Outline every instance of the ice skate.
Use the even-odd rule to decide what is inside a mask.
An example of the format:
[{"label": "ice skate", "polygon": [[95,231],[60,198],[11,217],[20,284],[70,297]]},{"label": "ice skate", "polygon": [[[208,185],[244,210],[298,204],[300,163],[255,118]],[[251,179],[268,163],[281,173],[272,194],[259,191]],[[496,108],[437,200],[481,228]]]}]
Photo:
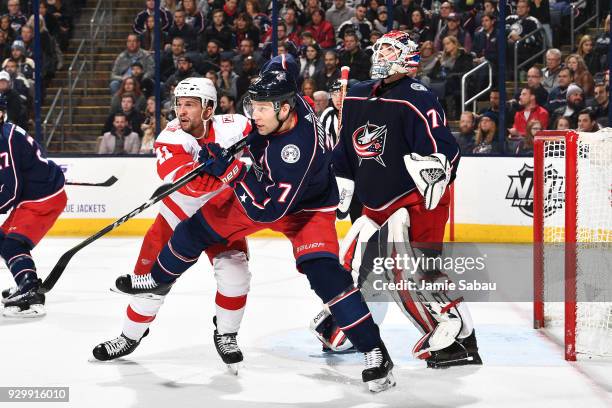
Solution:
[{"label": "ice skate", "polygon": [[377,347],[370,351],[365,353],[365,362],[366,368],[363,370],[362,375],[363,382],[367,384],[370,391],[376,393],[386,390],[396,385],[396,382],[392,373],[393,363],[386,349],[385,345],[382,342],[379,347]]},{"label": "ice skate", "polygon": [[156,282],[150,274],[139,275],[131,274],[126,274],[118,277],[115,282],[115,286],[110,290],[118,293],[127,294],[145,298],[156,299],[166,295],[169,291],[173,284],[174,283],[164,284],[160,284]]},{"label": "ice skate", "polygon": [[141,340],[149,334],[149,328],[144,333],[140,340],[134,340],[127,337],[122,333],[121,335],[111,340],[99,344],[93,349],[92,353],[96,360],[103,361],[108,361],[123,357],[133,352],[138,346]]},{"label": "ice skate", "polygon": [[237,375],[238,373],[239,363],[243,361],[243,355],[237,344],[237,333],[231,333],[219,334],[216,328],[216,316],[213,320],[215,327],[213,338],[216,349],[223,362],[227,365],[228,369],[232,374]]},{"label": "ice skate", "polygon": [[45,302],[45,295],[36,293],[41,284],[41,280],[37,278],[36,274],[32,272],[27,272],[24,277],[21,283],[18,287],[7,289],[2,292],[2,302],[4,306],[2,314],[6,317],[19,317],[24,318],[41,317],[45,315],[46,311],[44,306]]}]

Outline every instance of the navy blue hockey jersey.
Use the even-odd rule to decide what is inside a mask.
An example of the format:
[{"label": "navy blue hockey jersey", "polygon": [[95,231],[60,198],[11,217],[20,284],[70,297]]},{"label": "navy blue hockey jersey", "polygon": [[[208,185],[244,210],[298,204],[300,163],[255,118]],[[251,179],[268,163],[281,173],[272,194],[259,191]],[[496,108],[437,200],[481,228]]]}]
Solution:
[{"label": "navy blue hockey jersey", "polygon": [[43,157],[38,143],[21,128],[9,122],[5,122],[0,130],[0,213],[5,213],[23,201],[37,200],[54,194],[64,186],[64,176],[59,166]]},{"label": "navy blue hockey jersey", "polygon": [[275,222],[285,215],[305,210],[335,210],[339,200],[337,186],[331,168],[331,151],[325,147],[325,133],[311,108],[300,96],[296,96],[295,112],[297,123],[293,129],[283,133],[264,136],[259,134],[255,126],[251,136],[254,140],[249,147],[249,153],[253,162],[244,179],[236,185],[234,191],[250,219],[260,222]]},{"label": "navy blue hockey jersey", "polygon": [[333,152],[333,162],[336,175],[355,181],[355,193],[359,201],[369,208],[375,210],[384,208],[416,188],[404,164],[403,156],[414,152],[424,156],[434,153],[444,154],[451,163],[453,180],[460,157],[460,150],[453,136],[447,126],[444,112],[435,95],[419,82],[408,77],[381,88],[381,81],[371,80],[362,82],[353,86],[344,101],[340,139]]}]

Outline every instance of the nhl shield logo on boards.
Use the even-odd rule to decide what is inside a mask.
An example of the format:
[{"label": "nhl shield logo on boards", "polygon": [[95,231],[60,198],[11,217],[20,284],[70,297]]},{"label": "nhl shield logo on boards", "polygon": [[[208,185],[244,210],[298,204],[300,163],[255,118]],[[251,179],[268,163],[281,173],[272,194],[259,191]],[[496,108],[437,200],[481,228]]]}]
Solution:
[{"label": "nhl shield logo on boards", "polygon": [[[511,182],[506,195],[506,199],[512,200],[511,206],[517,208],[524,214],[529,217],[533,217],[533,167],[525,164],[519,171],[517,176],[509,176]],[[564,201],[564,177],[550,164],[545,167],[545,176],[544,194],[548,198],[545,202],[544,215],[547,218],[563,207]]]},{"label": "nhl shield logo on boards", "polygon": [[287,144],[289,145],[284,146],[281,152],[281,157],[284,162],[291,164],[295,163],[299,160],[300,156],[300,151],[298,147],[296,145],[292,144]]},{"label": "nhl shield logo on boards", "polygon": [[384,150],[387,132],[386,125],[380,126],[368,123],[356,129],[352,135],[352,140],[354,149],[359,159],[359,165],[361,165],[362,160],[374,159],[384,167],[386,166],[382,158]]}]

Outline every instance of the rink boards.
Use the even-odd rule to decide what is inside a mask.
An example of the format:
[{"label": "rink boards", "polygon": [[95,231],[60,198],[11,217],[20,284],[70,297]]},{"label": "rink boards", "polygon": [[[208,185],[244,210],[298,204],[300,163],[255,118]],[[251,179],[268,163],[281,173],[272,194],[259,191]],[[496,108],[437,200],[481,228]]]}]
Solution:
[{"label": "rink boards", "polygon": [[[461,159],[454,187],[454,238],[458,241],[483,242],[530,242],[532,238],[532,189],[533,185],[532,158],[498,157],[466,157]],[[110,187],[67,186],[68,204],[63,214],[51,231],[51,235],[68,236],[83,236],[92,234],[145,202],[160,183],[155,170],[155,157],[89,157],[83,158],[53,157],[54,161],[62,166],[67,180],[75,182],[100,183],[115,175],[118,181]],[[155,205],[116,230],[111,235],[130,236],[142,236],[158,212]],[[349,226],[347,221],[338,221],[338,234],[343,237]],[[275,236],[272,231],[262,231],[257,235],[266,237]],[[449,237],[449,226],[447,226],[447,240]]]}]

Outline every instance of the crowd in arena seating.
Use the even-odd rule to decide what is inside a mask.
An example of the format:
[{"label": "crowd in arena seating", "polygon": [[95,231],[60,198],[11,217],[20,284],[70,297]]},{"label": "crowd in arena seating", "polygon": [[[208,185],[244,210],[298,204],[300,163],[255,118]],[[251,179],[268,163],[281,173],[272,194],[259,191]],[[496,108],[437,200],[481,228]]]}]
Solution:
[{"label": "crowd in arena seating", "polygon": [[[577,24],[595,12],[595,2],[577,2],[573,7],[570,0],[509,0],[505,11],[506,51],[506,78],[498,78],[499,49],[496,29],[500,15],[497,0],[397,0],[392,12],[393,28],[408,31],[420,46],[421,62],[416,77],[436,93],[444,107],[449,121],[459,120],[458,139],[465,154],[491,154],[502,153],[530,154],[534,133],[541,129],[595,129],[599,126],[607,126],[608,80],[607,56],[609,43],[610,17],[600,11],[601,19],[592,25],[605,29],[594,38],[584,33],[578,36],[577,47],[568,55],[561,52],[569,43],[570,14],[575,13]],[[175,85],[184,78],[198,76],[210,78],[217,85],[219,97],[218,113],[241,112],[242,100],[249,84],[272,53],[272,2],[259,0],[162,0],[161,17],[162,45],[161,70],[162,92],[162,110],[165,121],[173,118],[171,95]],[[368,79],[373,43],[388,30],[389,11],[384,0],[279,0],[278,52],[292,54],[300,63],[299,86],[319,116],[331,103],[329,87],[339,78],[339,66],[350,65],[350,82]],[[154,0],[143,0],[144,9],[134,17],[133,32],[127,36],[125,50],[119,54],[112,69],[110,91],[112,95],[111,110],[104,126],[104,137],[123,140],[106,153],[138,152],[149,153],[154,135],[150,134],[155,109],[154,90]],[[467,112],[460,102],[461,80],[464,74],[485,61],[492,65],[495,86],[489,93],[487,106],[477,112]],[[508,89],[508,100],[504,107],[508,139],[503,147],[499,144],[498,133],[500,107],[498,87],[500,81],[514,79],[514,63],[521,64],[518,93]],[[487,86],[488,77],[483,69],[468,80],[468,96]],[[134,148],[131,139],[136,133],[144,148]],[[126,124],[119,132],[113,123],[123,118]],[[528,62],[530,57],[544,50],[545,54]]]},{"label": "crowd in arena seating", "polygon": [[[27,130],[33,109],[35,72],[34,39],[34,17],[31,13],[32,7],[31,1],[23,0],[1,0],[0,5],[0,58],[1,62],[0,81],[0,94],[5,96],[7,101],[7,113],[10,120]],[[42,57],[42,64],[40,68],[43,92],[57,71],[63,64],[63,54],[66,50],[74,28],[74,20],[83,5],[84,0],[40,0],[39,6],[40,26],[40,42]]]}]

